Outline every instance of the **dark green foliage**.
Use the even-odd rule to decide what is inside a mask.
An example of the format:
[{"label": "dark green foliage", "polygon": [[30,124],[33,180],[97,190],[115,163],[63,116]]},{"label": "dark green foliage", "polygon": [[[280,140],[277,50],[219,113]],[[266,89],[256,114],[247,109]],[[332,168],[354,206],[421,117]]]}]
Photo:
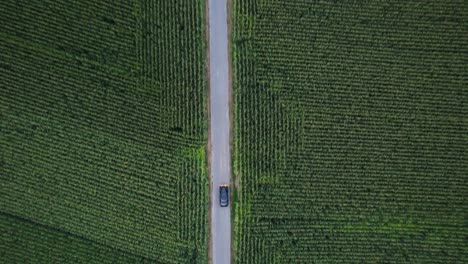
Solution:
[{"label": "dark green foliage", "polygon": [[7,0],[0,3],[3,11],[0,17],[0,166],[1,262],[22,262],[27,259],[48,263],[133,262],[145,259],[151,262],[178,263],[206,263],[208,243],[208,185],[205,160],[206,127],[204,65],[204,1],[13,1]]},{"label": "dark green foliage", "polygon": [[145,258],[131,253],[116,249],[110,247],[90,240],[85,237],[80,237],[63,230],[57,229],[19,218],[15,216],[2,213],[0,216],[0,231],[3,238],[0,242],[0,257],[4,263],[26,263],[30,262],[43,263],[150,263],[156,261],[151,259]]},{"label": "dark green foliage", "polygon": [[246,1],[234,0],[233,49],[235,120],[234,172],[240,183],[235,223],[235,251],[236,263],[468,263],[467,219],[468,205],[468,94],[467,56],[468,52],[468,10],[464,1],[312,1],[296,0]]}]

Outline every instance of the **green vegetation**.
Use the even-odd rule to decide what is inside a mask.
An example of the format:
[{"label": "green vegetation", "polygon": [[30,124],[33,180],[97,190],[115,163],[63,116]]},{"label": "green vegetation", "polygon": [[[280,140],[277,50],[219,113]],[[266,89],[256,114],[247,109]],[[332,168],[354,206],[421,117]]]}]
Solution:
[{"label": "green vegetation", "polygon": [[468,161],[468,80],[467,72],[468,36],[467,4],[463,1],[375,1],[233,0],[233,52],[235,119],[234,173],[240,182],[236,206],[234,247],[237,263],[467,263]]},{"label": "green vegetation", "polygon": [[204,59],[204,1],[121,1],[64,1],[20,1],[6,0],[1,2],[2,12],[0,19],[0,202],[0,262],[89,263],[123,262],[206,263],[208,256],[208,221],[209,199],[205,156],[206,130]]}]

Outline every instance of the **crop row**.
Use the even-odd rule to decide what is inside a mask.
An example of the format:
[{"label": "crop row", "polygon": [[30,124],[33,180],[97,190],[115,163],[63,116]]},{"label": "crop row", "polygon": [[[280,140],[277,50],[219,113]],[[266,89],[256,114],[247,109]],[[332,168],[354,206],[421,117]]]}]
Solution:
[{"label": "crop row", "polygon": [[[125,262],[142,261],[172,263],[206,263],[208,255],[208,186],[204,151],[206,132],[204,57],[204,1],[179,1],[165,2],[145,1],[28,1],[7,1],[1,4],[6,14],[0,18],[0,78],[1,104],[0,141],[2,186],[0,190],[0,228],[7,233],[0,241],[12,251],[8,261],[17,262],[24,256],[48,262],[91,262],[83,251],[88,251],[104,262]],[[16,245],[12,245],[15,235],[19,238]],[[57,241],[69,242],[65,247]]]},{"label": "crop row", "polygon": [[468,41],[463,29],[467,21],[461,2],[431,1],[423,11],[417,4],[398,1],[389,4],[382,1],[337,3],[280,0],[276,1],[234,1],[232,44],[235,112],[234,157],[234,173],[239,182],[235,224],[235,254],[237,263],[308,263],[401,262],[463,263],[464,213],[467,209],[465,196],[468,171],[466,133],[467,101],[465,63],[462,58],[467,48],[462,43]]}]

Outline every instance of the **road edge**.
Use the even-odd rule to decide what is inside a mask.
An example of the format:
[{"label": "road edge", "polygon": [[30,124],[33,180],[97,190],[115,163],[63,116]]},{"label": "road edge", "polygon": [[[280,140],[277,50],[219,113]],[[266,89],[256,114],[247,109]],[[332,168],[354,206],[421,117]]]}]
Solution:
[{"label": "road edge", "polygon": [[227,0],[226,4],[227,4],[226,10],[227,14],[227,24],[228,60],[228,90],[229,120],[230,118],[229,127],[229,146],[230,168],[229,185],[231,189],[230,193],[231,209],[230,217],[231,225],[231,240],[230,244],[231,258],[231,263],[234,263],[234,257],[235,249],[234,251],[235,228],[235,214],[235,202],[233,198],[233,193],[237,191],[235,186],[234,177],[233,157],[234,149],[234,133],[234,110],[233,87],[232,50],[232,30],[233,0]]},{"label": "road edge", "polygon": [[206,104],[205,109],[207,112],[207,126],[208,130],[207,134],[206,153],[206,159],[209,188],[208,189],[209,195],[208,203],[209,201],[208,216],[208,227],[209,231],[208,233],[209,237],[208,242],[208,263],[211,264],[213,263],[213,251],[212,220],[212,191],[211,158],[211,106],[210,108],[211,100],[211,92],[210,63],[209,22],[209,0],[204,0],[205,10],[204,20],[205,46],[205,78],[206,82],[205,86],[206,98]]}]

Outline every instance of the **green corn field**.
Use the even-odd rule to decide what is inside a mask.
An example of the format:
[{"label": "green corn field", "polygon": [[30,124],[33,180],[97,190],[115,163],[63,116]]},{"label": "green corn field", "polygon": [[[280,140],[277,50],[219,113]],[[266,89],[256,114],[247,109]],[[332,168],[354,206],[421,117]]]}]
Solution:
[{"label": "green corn field", "polygon": [[234,136],[233,171],[238,184],[234,218],[235,224],[234,253],[236,263],[467,263],[468,161],[468,86],[467,64],[468,44],[468,11],[465,1],[379,1],[233,0],[232,45],[234,94]]},{"label": "green corn field", "polygon": [[0,3],[0,123],[0,262],[5,263],[93,263],[149,262],[164,263],[206,263],[208,258],[208,221],[209,199],[205,149],[207,137],[204,22],[205,4],[202,0],[186,1],[90,1],[45,1],[39,0],[21,1],[5,0]]},{"label": "green corn field", "polygon": [[[373,0],[328,1],[308,0],[228,0],[233,92],[231,209],[233,226],[232,251],[233,263],[468,263],[468,5],[463,0]],[[203,0],[78,0],[2,0],[0,22],[0,263],[210,263],[210,201],[217,207],[217,200],[210,198],[208,108],[209,88],[207,42],[207,1]]]}]

